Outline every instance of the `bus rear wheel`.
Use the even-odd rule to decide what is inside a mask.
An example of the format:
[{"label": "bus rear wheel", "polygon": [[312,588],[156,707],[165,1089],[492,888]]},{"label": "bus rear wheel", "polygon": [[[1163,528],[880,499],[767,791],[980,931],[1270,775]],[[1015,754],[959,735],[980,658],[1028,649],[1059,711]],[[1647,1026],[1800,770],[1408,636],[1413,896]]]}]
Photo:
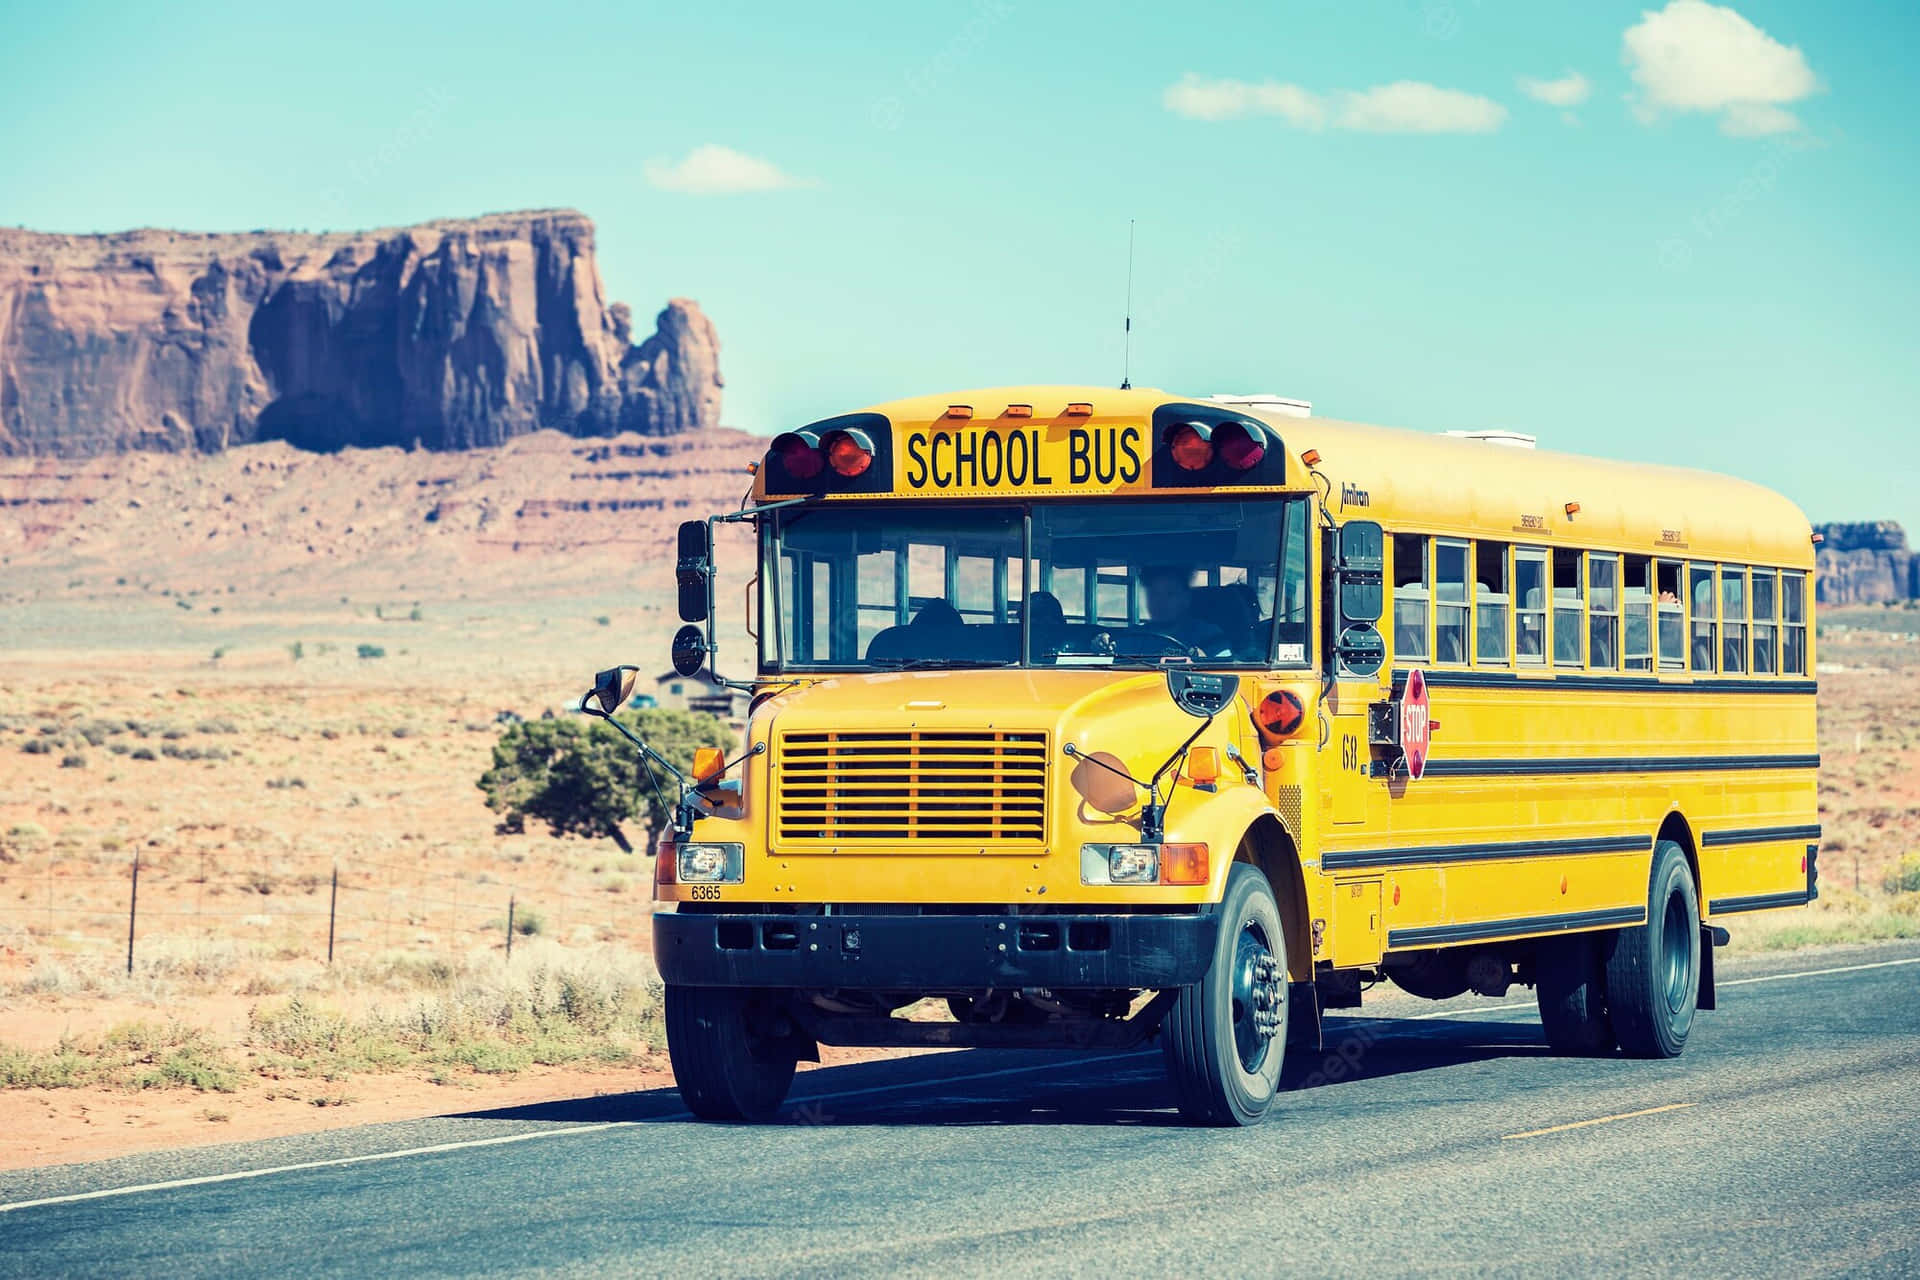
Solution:
[{"label": "bus rear wheel", "polygon": [[1615,1045],[1615,1037],[1606,1005],[1606,972],[1603,945],[1611,939],[1599,934],[1585,933],[1540,940],[1535,953],[1535,984],[1541,1019],[1549,1046],[1559,1055],[1588,1056],[1609,1052]]},{"label": "bus rear wheel", "polygon": [[666,1032],[673,1075],[686,1105],[699,1118],[720,1121],[760,1121],[770,1118],[784,1100],[792,1083],[797,1061],[790,1048],[774,1042],[763,1030],[767,1015],[755,992],[728,988],[688,987],[668,984],[664,994]]},{"label": "bus rear wheel", "polygon": [[1230,868],[1220,912],[1220,928],[1208,970],[1199,983],[1181,990],[1161,1029],[1168,1071],[1182,1115],[1193,1125],[1246,1126],[1262,1120],[1277,1095],[1287,1036],[1288,996],[1285,935],[1271,886],[1256,868],[1239,862]]},{"label": "bus rear wheel", "polygon": [[1623,1050],[1632,1057],[1671,1058],[1681,1054],[1696,1013],[1701,965],[1701,935],[1698,895],[1684,851],[1673,841],[1659,841],[1653,857],[1646,924],[1619,930],[1606,964],[1607,1002],[1615,1034]]}]

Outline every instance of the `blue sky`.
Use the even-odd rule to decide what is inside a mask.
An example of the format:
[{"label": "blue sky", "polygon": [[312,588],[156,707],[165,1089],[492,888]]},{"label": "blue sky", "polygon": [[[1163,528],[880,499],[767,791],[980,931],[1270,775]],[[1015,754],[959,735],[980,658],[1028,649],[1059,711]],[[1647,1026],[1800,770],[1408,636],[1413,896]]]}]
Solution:
[{"label": "blue sky", "polygon": [[1259,390],[1310,398],[1323,414],[1430,429],[1507,426],[1555,447],[1729,470],[1783,489],[1817,518],[1891,516],[1920,534],[1920,200],[1920,8],[1906,2],[1581,3],[1516,0],[1149,4],[966,0],[953,4],[695,4],[502,5],[466,0],[390,11],[385,5],[8,6],[0,55],[0,223],[55,230],[369,227],[514,208],[573,205],[595,217],[609,293],[647,315],[670,294],[697,297],[720,328],[729,423],[763,431],[899,395],[1009,381],[1118,382],[1128,219],[1137,221],[1133,380],[1192,393]]}]

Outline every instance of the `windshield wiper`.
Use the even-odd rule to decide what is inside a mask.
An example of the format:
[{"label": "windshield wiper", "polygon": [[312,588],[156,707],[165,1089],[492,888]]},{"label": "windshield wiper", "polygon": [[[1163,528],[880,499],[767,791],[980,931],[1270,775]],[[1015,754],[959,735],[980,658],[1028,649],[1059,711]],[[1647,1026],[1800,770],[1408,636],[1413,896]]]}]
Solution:
[{"label": "windshield wiper", "polygon": [[1017,660],[969,659],[932,657],[869,660],[869,665],[890,670],[965,669],[1007,667],[1017,665]]}]

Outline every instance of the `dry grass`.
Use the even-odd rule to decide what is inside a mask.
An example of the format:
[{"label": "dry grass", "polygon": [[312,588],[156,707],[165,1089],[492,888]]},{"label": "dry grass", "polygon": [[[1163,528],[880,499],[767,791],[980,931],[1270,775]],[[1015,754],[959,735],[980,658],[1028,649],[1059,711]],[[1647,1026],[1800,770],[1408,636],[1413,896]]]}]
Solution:
[{"label": "dry grass", "polygon": [[[509,965],[486,953],[451,962],[399,954],[324,973],[297,990],[250,1004],[243,1030],[229,1039],[181,1020],[121,1022],[96,1035],[65,1037],[53,1048],[34,1049],[0,1043],[0,1086],[43,1088],[102,1086],[133,1091],[166,1087],[230,1093],[252,1081],[346,1082],[365,1075],[409,1070],[440,1083],[457,1083],[461,1076],[511,1074],[536,1066],[634,1064],[664,1051],[659,984],[647,963],[625,950],[574,951],[535,941]],[[82,970],[61,972],[58,983],[69,993],[110,994],[154,977],[150,974],[129,979]],[[231,970],[218,964],[173,971],[186,1005]]]}]

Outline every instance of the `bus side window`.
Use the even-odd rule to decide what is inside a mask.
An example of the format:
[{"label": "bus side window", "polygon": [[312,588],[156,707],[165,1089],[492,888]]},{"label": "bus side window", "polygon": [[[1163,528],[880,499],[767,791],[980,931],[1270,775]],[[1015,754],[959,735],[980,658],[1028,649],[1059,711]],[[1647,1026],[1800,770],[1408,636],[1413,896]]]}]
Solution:
[{"label": "bus side window", "polygon": [[1588,552],[1589,664],[1592,668],[1612,670],[1619,666],[1620,603],[1618,557]]},{"label": "bus side window", "polygon": [[1739,673],[1746,671],[1746,571],[1739,568],[1721,567],[1721,580],[1723,672]]},{"label": "bus side window", "polygon": [[1393,616],[1394,620],[1394,653],[1396,660],[1426,662],[1429,657],[1429,611],[1430,597],[1427,582],[1427,539],[1422,535],[1397,535],[1393,536],[1394,568]]},{"label": "bus side window", "polygon": [[1712,673],[1716,668],[1716,601],[1713,566],[1693,563],[1690,567],[1691,669],[1697,673]]},{"label": "bus side window", "polygon": [[1556,548],[1553,552],[1553,635],[1554,661],[1555,666],[1578,667],[1583,666],[1583,640],[1584,614],[1581,581],[1581,552]]},{"label": "bus side window", "polygon": [[1659,664],[1662,670],[1684,670],[1686,660],[1685,627],[1681,565],[1675,561],[1661,560],[1657,566],[1657,601]]},{"label": "bus side window", "polygon": [[1508,658],[1508,616],[1509,610],[1507,544],[1483,541],[1475,544],[1475,601],[1476,657],[1481,664],[1506,665]]},{"label": "bus side window", "polygon": [[1521,665],[1543,665],[1546,660],[1546,628],[1548,589],[1545,549],[1517,547],[1514,558],[1514,590],[1516,619],[1515,641],[1516,659]]},{"label": "bus side window", "polygon": [[1754,569],[1751,579],[1750,598],[1752,617],[1752,669],[1755,674],[1773,674],[1776,668],[1775,655],[1777,628],[1777,575],[1771,570]]},{"label": "bus side window", "polygon": [[1648,671],[1652,669],[1652,622],[1653,600],[1651,588],[1651,562],[1647,557],[1629,556],[1624,563],[1623,592],[1623,655],[1625,668],[1630,671]]},{"label": "bus side window", "polygon": [[1468,646],[1471,612],[1468,578],[1469,544],[1441,539],[1435,543],[1434,595],[1435,599],[1435,642],[1434,655],[1436,662],[1451,665],[1465,665],[1469,658]]},{"label": "bus side window", "polygon": [[1787,572],[1781,575],[1781,599],[1783,624],[1781,673],[1791,675],[1805,675],[1807,670],[1807,643],[1805,577],[1802,573]]}]

